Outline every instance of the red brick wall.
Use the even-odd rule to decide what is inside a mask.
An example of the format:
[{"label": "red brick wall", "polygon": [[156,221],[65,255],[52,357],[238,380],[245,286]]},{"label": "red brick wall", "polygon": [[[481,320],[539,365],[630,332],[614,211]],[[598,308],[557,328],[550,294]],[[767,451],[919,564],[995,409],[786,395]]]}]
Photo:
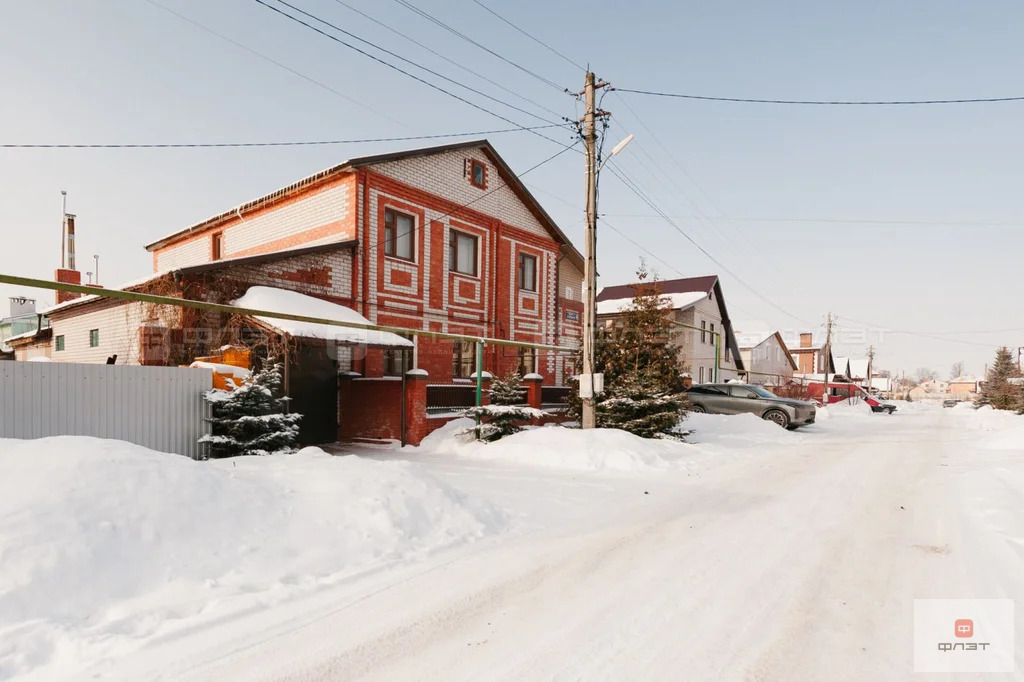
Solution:
[{"label": "red brick wall", "polygon": [[401,438],[402,382],[398,379],[342,379],[339,383],[339,437],[344,438],[359,437],[381,439]]}]

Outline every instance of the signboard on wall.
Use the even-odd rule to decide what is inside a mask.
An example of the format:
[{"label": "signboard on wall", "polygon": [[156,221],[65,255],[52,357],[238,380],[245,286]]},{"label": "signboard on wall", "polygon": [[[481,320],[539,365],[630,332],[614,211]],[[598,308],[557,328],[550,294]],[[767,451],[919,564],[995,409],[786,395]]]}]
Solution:
[{"label": "signboard on wall", "polygon": [[575,322],[579,322],[580,318],[579,311],[568,309],[565,312],[565,316],[566,320]]}]

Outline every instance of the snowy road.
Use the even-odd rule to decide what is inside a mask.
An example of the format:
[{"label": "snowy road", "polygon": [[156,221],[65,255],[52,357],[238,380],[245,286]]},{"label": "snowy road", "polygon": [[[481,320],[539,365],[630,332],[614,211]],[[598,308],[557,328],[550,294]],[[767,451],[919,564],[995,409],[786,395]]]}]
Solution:
[{"label": "snowy road", "polygon": [[974,414],[937,410],[907,410],[892,417],[863,415],[826,421],[796,436],[749,451],[696,474],[609,477],[561,476],[426,457],[437,475],[523,512],[523,532],[316,595],[316,602],[298,603],[231,623],[231,638],[208,632],[205,646],[188,638],[167,642],[106,672],[114,677],[142,675],[185,680],[848,680],[913,678],[912,626],[914,598],[1024,597],[1021,450],[977,451],[978,433],[962,427]]}]

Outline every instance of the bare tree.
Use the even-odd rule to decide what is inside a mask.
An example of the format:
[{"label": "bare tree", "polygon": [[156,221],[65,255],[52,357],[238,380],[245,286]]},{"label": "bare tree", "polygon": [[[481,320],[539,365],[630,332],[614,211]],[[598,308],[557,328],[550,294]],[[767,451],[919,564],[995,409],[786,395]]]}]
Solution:
[{"label": "bare tree", "polygon": [[956,362],[952,364],[950,375],[950,379],[956,379],[963,376],[965,371],[965,365],[962,360]]},{"label": "bare tree", "polygon": [[938,379],[938,372],[933,369],[925,367],[921,367],[916,370],[915,376],[921,384],[922,383]]}]

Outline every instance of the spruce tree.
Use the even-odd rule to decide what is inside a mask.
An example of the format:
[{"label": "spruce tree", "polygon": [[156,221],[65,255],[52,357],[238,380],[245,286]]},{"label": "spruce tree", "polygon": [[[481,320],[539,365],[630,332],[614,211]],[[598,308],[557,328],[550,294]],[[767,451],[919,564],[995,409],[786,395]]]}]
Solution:
[{"label": "spruce tree", "polygon": [[997,350],[995,360],[988,372],[980,394],[976,401],[977,406],[990,405],[995,409],[1006,410],[1024,410],[1024,388],[1018,383],[1010,383],[1010,378],[1021,378],[1021,372],[1013,358],[1011,351],[1006,347],[1002,347]]},{"label": "spruce tree", "polygon": [[282,384],[281,365],[268,362],[264,369],[255,373],[240,387],[232,391],[216,389],[207,392],[205,399],[212,405],[212,433],[203,436],[198,442],[208,444],[210,457],[217,458],[246,455],[267,455],[293,452],[298,441],[300,415],[296,413],[285,413],[288,398],[280,397]]},{"label": "spruce tree", "polygon": [[474,433],[479,440],[492,441],[519,432],[522,428],[522,424],[543,416],[543,412],[525,404],[527,391],[522,385],[522,379],[518,372],[513,372],[503,380],[495,379],[489,392],[490,404],[471,408],[465,412],[464,416],[480,420],[480,426],[466,431]]},{"label": "spruce tree", "polygon": [[[671,308],[667,300],[662,297],[659,284],[641,264],[631,304],[610,325],[597,330],[595,342],[595,370],[604,374],[604,394],[596,398],[597,424],[602,427],[622,429],[643,437],[663,436],[678,433],[678,423],[685,418],[687,402],[683,393],[682,366],[678,347],[673,342],[674,328],[669,318]],[[577,394],[571,393],[569,401],[569,414],[578,419],[581,415],[582,403]]]}]

